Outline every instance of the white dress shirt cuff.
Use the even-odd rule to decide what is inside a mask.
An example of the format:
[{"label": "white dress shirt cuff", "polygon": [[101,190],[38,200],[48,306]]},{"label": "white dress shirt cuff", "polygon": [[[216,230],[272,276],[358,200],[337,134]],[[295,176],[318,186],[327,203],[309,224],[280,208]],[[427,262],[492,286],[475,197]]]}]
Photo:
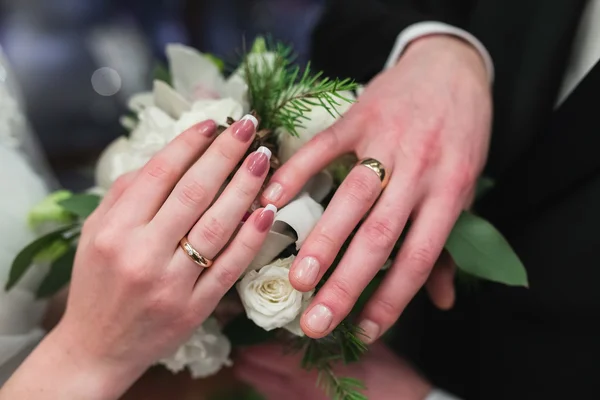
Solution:
[{"label": "white dress shirt cuff", "polygon": [[429,394],[424,400],[460,400],[460,399],[441,390],[437,389],[433,389]]},{"label": "white dress shirt cuff", "polygon": [[409,26],[401,32],[397,38],[392,51],[386,63],[385,68],[389,68],[395,65],[399,58],[411,41],[428,35],[437,34],[443,34],[452,35],[460,38],[471,44],[479,53],[482,58],[488,73],[490,84],[494,79],[494,68],[492,58],[483,44],[474,36],[468,32],[459,28],[441,22],[431,21],[417,23]]}]

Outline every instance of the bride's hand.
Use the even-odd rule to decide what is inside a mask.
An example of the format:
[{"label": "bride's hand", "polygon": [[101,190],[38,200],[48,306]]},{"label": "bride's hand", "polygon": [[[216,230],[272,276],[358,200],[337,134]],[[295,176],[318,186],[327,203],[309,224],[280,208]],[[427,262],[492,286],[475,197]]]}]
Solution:
[{"label": "bride's hand", "polygon": [[[257,196],[269,169],[270,152],[263,147],[250,155],[217,200],[212,203],[221,187],[247,151],[255,134],[256,119],[246,116],[212,141],[218,127],[211,121],[197,125],[178,136],[139,171],[118,181],[85,223],[76,257],[67,308],[63,319],[31,358],[35,365],[36,353],[47,351],[48,357],[37,356],[38,362],[45,363],[40,358],[54,359],[50,368],[57,368],[61,362],[77,366],[66,381],[55,384],[61,391],[52,398],[75,398],[67,391],[78,385],[94,398],[116,398],[151,365],[161,358],[172,354],[213,311],[222,297],[235,283],[259,250],[273,222],[275,213],[273,207],[257,210],[244,224],[232,240],[240,222]],[[206,259],[214,259],[214,265],[205,269],[195,263],[179,244],[186,234],[191,245]],[[29,392],[20,392],[11,397],[26,399]]]}]

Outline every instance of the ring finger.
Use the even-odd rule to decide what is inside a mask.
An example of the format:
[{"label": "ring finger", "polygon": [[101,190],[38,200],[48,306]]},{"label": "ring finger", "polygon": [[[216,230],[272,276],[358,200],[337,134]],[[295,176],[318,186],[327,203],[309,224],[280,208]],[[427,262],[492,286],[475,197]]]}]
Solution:
[{"label": "ring finger", "polygon": [[264,147],[260,147],[257,151],[248,156],[244,164],[237,172],[221,195],[190,231],[188,235],[188,240],[198,252],[208,259],[213,259],[225,246],[232,236],[259,193],[270,166],[271,151]]},{"label": "ring finger", "polygon": [[[194,226],[187,236],[188,243],[196,252],[207,260],[211,262],[233,237],[243,217],[257,197],[269,169],[271,153],[267,148],[262,147],[249,156],[220,196]],[[172,267],[178,269],[178,275],[193,285],[198,277],[202,270],[182,249],[177,249]],[[188,273],[182,273],[179,269],[183,267]]]}]

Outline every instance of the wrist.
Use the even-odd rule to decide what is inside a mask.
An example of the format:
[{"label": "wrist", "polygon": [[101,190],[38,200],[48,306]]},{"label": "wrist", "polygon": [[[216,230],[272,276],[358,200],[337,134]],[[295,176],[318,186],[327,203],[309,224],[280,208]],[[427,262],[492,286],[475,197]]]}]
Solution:
[{"label": "wrist", "polygon": [[440,58],[444,61],[454,63],[458,62],[467,67],[482,81],[487,85],[489,81],[489,67],[479,51],[472,44],[461,38],[454,35],[439,33],[433,33],[413,40],[407,47],[405,53],[399,63],[404,59],[425,55],[427,57],[435,57],[436,59],[431,62],[439,62]]},{"label": "wrist", "polygon": [[99,354],[95,354],[86,347],[82,338],[72,334],[60,323],[48,336],[42,344],[55,365],[64,366],[64,370],[67,381],[70,398],[84,398],[92,400],[110,400],[120,398],[123,393],[142,375],[146,368],[132,363],[127,360],[118,361],[109,359]]}]

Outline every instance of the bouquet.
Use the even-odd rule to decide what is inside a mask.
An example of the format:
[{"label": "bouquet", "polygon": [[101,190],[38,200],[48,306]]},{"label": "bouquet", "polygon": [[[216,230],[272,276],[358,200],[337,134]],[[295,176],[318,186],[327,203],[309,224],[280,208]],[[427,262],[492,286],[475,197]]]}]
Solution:
[{"label": "bouquet", "polygon": [[[44,234],[24,249],[14,260],[6,289],[10,290],[31,266],[50,265],[48,273],[37,291],[38,298],[49,297],[68,284],[82,223],[98,205],[104,193],[119,176],[142,167],[150,158],[181,132],[201,121],[212,119],[223,129],[251,111],[260,122],[256,138],[249,151],[265,146],[272,151],[271,173],[287,160],[310,138],[331,125],[346,112],[359,97],[360,88],[350,79],[329,79],[319,72],[314,73],[309,64],[302,68],[296,65],[291,47],[278,43],[272,44],[259,37],[232,73],[225,76],[223,61],[176,43],[166,48],[169,65],[157,69],[153,91],[136,95],[129,102],[131,114],[123,117],[121,123],[130,133],[111,143],[101,156],[96,169],[96,186],[85,193],[55,192],[30,212],[29,221],[32,228]],[[367,349],[361,340],[361,332],[352,319],[385,275],[385,265],[364,292],[353,313],[326,338],[316,340],[304,336],[298,320],[316,292],[302,293],[294,289],[288,279],[289,269],[297,252],[321,216],[330,198],[356,162],[350,155],[337,161],[312,179],[299,196],[278,212],[265,244],[244,275],[222,301],[215,312],[176,353],[159,362],[175,373],[187,368],[194,378],[206,377],[231,364],[229,357],[232,346],[242,346],[280,339],[293,351],[303,353],[302,368],[319,371],[319,383],[332,399],[364,399],[362,382],[353,378],[336,376],[333,366],[338,362],[348,363],[358,361]],[[457,222],[445,246],[462,273],[505,284],[527,286],[527,276],[521,263],[504,238],[487,222],[471,212],[464,212]],[[327,279],[345,252],[344,248],[323,281]],[[490,186],[488,180],[481,180],[481,192]],[[390,258],[390,263],[402,245],[401,239]]]}]

